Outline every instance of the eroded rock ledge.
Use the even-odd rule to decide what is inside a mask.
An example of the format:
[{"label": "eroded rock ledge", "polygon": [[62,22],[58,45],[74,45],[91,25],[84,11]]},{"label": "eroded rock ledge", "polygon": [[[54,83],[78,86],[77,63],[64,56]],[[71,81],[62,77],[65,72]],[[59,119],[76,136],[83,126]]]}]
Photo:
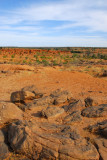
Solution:
[{"label": "eroded rock ledge", "polygon": [[[17,153],[21,155],[25,155],[28,159],[35,160],[101,160],[107,160],[107,108],[107,104],[100,104],[94,103],[93,99],[89,97],[85,99],[75,99],[70,92],[61,90],[60,89],[53,91],[50,95],[46,95],[37,89],[35,85],[25,87],[21,90],[11,94],[11,102],[0,102],[0,124],[3,126],[0,131],[0,159],[3,160],[9,156],[10,151]],[[3,133],[3,128],[6,124],[7,129]],[[39,108],[39,117],[35,117],[38,111]],[[85,131],[89,135],[83,134]],[[83,127],[85,123],[85,129]],[[90,122],[93,124],[92,126]],[[99,119],[102,118],[102,120]]]},{"label": "eroded rock ledge", "polygon": [[76,130],[69,126],[64,125],[60,125],[44,123],[37,123],[39,124],[32,123],[25,121],[18,121],[16,122],[11,124],[8,131],[8,139],[11,146],[17,153],[22,153],[33,159],[47,159],[55,160],[58,159],[62,160],[67,159],[82,159],[82,160],[86,159],[95,160],[99,159],[99,155],[94,145],[87,141],[85,138],[81,137],[77,130]]}]

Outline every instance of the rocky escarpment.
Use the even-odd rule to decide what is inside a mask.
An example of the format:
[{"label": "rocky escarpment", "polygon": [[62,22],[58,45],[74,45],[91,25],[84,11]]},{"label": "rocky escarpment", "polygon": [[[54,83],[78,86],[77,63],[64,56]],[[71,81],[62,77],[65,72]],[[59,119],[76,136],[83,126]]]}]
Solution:
[{"label": "rocky escarpment", "polygon": [[[28,159],[39,160],[99,160],[101,159],[106,160],[107,158],[107,104],[103,104],[99,105],[93,102],[93,99],[88,97],[83,100],[75,99],[70,92],[58,89],[50,94],[46,95],[40,91],[37,90],[35,86],[27,86],[21,90],[11,93],[11,103],[1,102],[0,105],[0,123],[2,126],[0,132],[0,156],[1,160],[6,158],[10,156],[12,152],[26,156]],[[3,131],[5,127],[5,132]]]}]

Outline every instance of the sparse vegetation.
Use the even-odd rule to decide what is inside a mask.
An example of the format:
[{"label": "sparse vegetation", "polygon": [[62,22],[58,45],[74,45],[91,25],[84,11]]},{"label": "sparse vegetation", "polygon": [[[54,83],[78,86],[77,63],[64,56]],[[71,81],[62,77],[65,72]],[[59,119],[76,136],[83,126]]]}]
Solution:
[{"label": "sparse vegetation", "polygon": [[4,55],[3,58],[7,58],[7,55]]},{"label": "sparse vegetation", "polygon": [[29,57],[25,57],[26,61],[28,58]]},{"label": "sparse vegetation", "polygon": [[36,60],[37,64],[41,64],[41,61],[40,60]]},{"label": "sparse vegetation", "polygon": [[42,60],[42,63],[46,66],[50,65],[48,64],[50,63],[46,60]]},{"label": "sparse vegetation", "polygon": [[11,58],[15,58],[15,55],[11,55]]},{"label": "sparse vegetation", "polygon": [[35,64],[47,66],[49,65],[53,66],[60,65],[64,65],[64,66],[69,64],[72,65],[72,64],[77,65],[89,65],[93,63],[100,64],[106,63],[107,57],[107,50],[106,48],[102,49],[98,48],[77,48],[73,47],[57,48],[44,48],[38,49],[14,48],[7,48],[9,49],[3,48],[1,46],[0,53],[1,53],[0,56],[1,56],[7,60],[8,57],[9,61],[13,61],[11,58],[15,61],[12,63],[17,63],[18,60],[18,63],[20,58],[20,62],[21,62],[25,64],[29,64],[29,62],[33,64],[31,65],[35,65]]},{"label": "sparse vegetation", "polygon": [[28,61],[24,60],[23,59],[23,63],[26,63]]}]

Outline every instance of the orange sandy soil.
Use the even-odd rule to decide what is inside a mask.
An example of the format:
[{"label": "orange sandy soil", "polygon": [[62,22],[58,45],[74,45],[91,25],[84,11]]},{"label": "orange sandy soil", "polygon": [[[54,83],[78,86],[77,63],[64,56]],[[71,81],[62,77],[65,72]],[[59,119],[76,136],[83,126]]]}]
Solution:
[{"label": "orange sandy soil", "polygon": [[[32,67],[25,65],[17,65],[1,64],[0,67],[0,71],[3,70],[10,71],[10,73],[5,73],[7,74],[1,73],[0,74],[0,101],[10,101],[10,96],[13,91],[15,91],[19,90],[24,87],[30,85],[36,85],[39,90],[41,90],[47,94],[48,94],[54,90],[61,88],[65,90],[68,90],[72,92],[73,97],[78,99],[85,98],[88,96],[92,96],[91,97],[101,101],[101,103],[107,103],[107,82],[105,79],[92,77],[92,76],[86,73],[74,71],[61,71],[61,68],[59,67]],[[16,71],[16,73],[13,72]]]}]

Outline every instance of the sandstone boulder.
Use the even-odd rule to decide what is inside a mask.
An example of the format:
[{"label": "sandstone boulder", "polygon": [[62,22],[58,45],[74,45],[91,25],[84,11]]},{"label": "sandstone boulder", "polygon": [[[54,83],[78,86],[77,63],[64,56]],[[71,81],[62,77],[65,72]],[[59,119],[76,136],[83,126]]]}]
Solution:
[{"label": "sandstone boulder", "polygon": [[30,85],[32,86],[27,86],[21,89],[23,90],[20,91],[28,91],[34,93],[37,98],[41,98],[43,95],[44,94],[40,92],[35,85]]},{"label": "sandstone boulder", "polygon": [[103,104],[105,105],[101,104],[103,105],[89,107],[83,110],[82,111],[82,116],[91,118],[94,117],[103,117],[107,115],[107,104]]},{"label": "sandstone boulder", "polygon": [[21,91],[17,91],[12,93],[11,96],[11,98],[10,98],[12,102],[22,102],[26,100],[31,100],[41,98],[43,95],[43,93],[40,93],[34,85],[30,85],[32,86],[27,86],[23,88],[22,89]]},{"label": "sandstone boulder", "polygon": [[15,104],[11,103],[1,102],[0,105],[0,124],[1,124],[11,121],[15,119],[22,119],[23,117],[23,113]]},{"label": "sandstone boulder", "polygon": [[43,160],[41,159],[48,160],[58,160],[58,159],[62,160],[66,159],[70,160],[71,159],[75,160],[79,159],[84,160],[99,160],[99,155],[96,149],[92,144],[82,137],[81,136],[76,130],[74,130],[68,126],[67,127],[68,129],[64,128],[66,127],[62,125],[51,124],[51,126],[48,122],[47,124],[43,123],[34,123],[23,121],[17,121],[19,122],[12,123],[8,130],[8,140],[12,148],[15,152],[24,154],[35,160]]},{"label": "sandstone boulder", "polygon": [[63,113],[64,113],[64,109],[59,107],[47,107],[47,108],[41,111],[41,115],[46,118],[56,117]]},{"label": "sandstone boulder", "polygon": [[22,102],[26,100],[33,100],[35,98],[35,94],[29,91],[15,91],[17,92],[13,92],[11,95],[11,101],[14,102]]},{"label": "sandstone boulder", "polygon": [[57,105],[58,104],[63,103],[68,100],[72,97],[72,94],[70,92],[66,91],[62,91],[61,89],[58,89],[54,91],[49,95],[54,99],[53,104]]}]

